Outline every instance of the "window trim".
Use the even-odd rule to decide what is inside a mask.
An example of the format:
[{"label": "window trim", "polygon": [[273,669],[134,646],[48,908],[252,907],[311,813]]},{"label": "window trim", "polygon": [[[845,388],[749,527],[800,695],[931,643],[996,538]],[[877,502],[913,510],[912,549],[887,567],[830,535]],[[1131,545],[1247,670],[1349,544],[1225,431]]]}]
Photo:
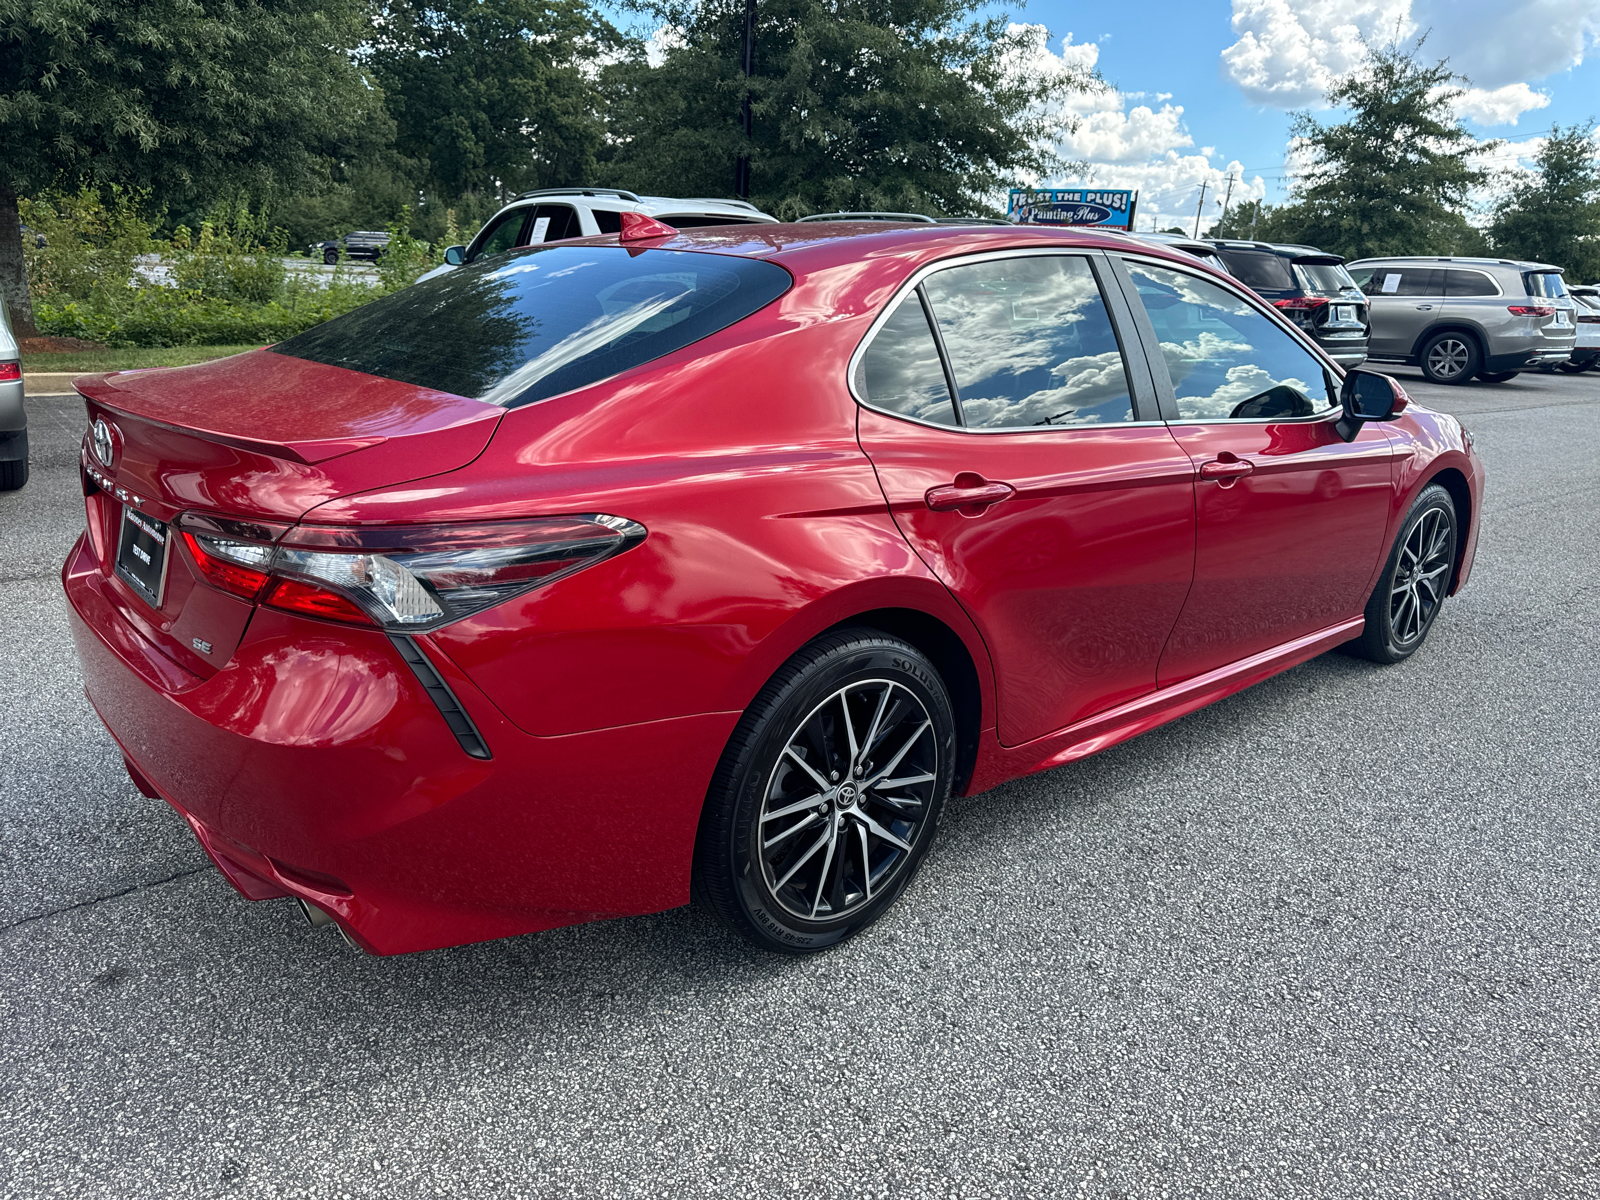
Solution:
[{"label": "window trim", "polygon": [[[1025,247],[944,258],[922,265],[903,281],[876,315],[847,362],[846,389],[861,408],[902,421],[955,434],[988,435],[1065,434],[1162,425],[1159,393],[1155,389],[1143,342],[1142,335],[1104,251],[1078,247]],[[1105,424],[979,428],[966,426],[953,371],[934,313],[922,289],[923,282],[938,271],[990,261],[1025,257],[1077,257],[1087,260],[1104,303],[1124,362],[1134,420]],[[919,304],[931,328],[959,425],[940,424],[877,406],[863,397],[856,386],[861,364],[878,333],[909,295]],[[1155,419],[1146,419],[1146,413],[1157,413]]]},{"label": "window trim", "polygon": [[1152,323],[1125,264],[1132,262],[1186,274],[1218,287],[1244,302],[1286,333],[1311,354],[1314,361],[1321,363],[1337,391],[1345,376],[1344,370],[1310,337],[1258,296],[1242,287],[1230,277],[1216,277],[1197,274],[1180,263],[1132,252],[1121,251],[1109,255],[1113,271],[1133,310],[1135,324],[1147,347],[1144,357],[1154,383],[1166,425],[1227,425],[1232,426],[1301,423],[1336,422],[1342,415],[1342,406],[1337,402],[1326,411],[1305,417],[1219,418],[1184,418],[1178,412],[1175,390]]}]

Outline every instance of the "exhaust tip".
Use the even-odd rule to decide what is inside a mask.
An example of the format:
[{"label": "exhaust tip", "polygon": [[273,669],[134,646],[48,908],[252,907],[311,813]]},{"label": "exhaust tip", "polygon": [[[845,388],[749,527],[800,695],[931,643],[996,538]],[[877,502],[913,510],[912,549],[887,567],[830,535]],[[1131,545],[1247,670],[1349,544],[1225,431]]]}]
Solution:
[{"label": "exhaust tip", "polygon": [[334,923],[333,917],[325,911],[300,897],[295,897],[296,902],[309,925],[314,928],[322,928]]}]

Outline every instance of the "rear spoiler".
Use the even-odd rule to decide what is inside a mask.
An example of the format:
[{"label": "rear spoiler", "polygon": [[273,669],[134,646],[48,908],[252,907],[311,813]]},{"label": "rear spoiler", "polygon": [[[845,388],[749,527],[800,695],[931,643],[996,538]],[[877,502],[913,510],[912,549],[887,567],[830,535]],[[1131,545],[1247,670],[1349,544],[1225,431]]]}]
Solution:
[{"label": "rear spoiler", "polygon": [[1294,256],[1291,260],[1294,264],[1315,265],[1343,265],[1346,260],[1339,256],[1331,254],[1310,254]]}]

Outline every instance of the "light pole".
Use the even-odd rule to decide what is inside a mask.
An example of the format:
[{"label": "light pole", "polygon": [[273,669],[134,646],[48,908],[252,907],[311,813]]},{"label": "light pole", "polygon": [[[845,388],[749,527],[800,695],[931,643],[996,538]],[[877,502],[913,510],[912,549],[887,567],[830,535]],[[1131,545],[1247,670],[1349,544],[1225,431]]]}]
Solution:
[{"label": "light pole", "polygon": [[750,144],[753,134],[752,100],[750,86],[753,70],[754,33],[756,9],[756,0],[745,0],[742,55],[743,71],[746,82],[742,103],[742,129],[745,142],[744,153],[737,158],[734,188],[736,198],[747,201],[750,197],[751,182]]}]

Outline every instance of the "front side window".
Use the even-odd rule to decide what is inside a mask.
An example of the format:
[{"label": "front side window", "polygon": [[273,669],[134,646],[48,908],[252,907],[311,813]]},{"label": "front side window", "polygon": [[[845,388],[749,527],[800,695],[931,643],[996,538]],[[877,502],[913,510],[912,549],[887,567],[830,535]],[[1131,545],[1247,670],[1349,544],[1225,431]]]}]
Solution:
[{"label": "front side window", "polygon": [[671,353],[751,315],[787,290],[793,279],[782,267],[762,260],[686,251],[558,244],[518,250],[435,277],[372,302],[275,345],[272,351],[513,408],[591,384]]},{"label": "front side window", "polygon": [[478,246],[472,257],[472,262],[515,248],[527,213],[526,209],[515,209],[500,216],[480,236]]},{"label": "front side window", "polygon": [[1157,335],[1176,399],[1180,420],[1254,420],[1311,417],[1327,411],[1337,402],[1332,381],[1322,364],[1290,335],[1242,299],[1211,282],[1183,273],[1129,260],[1127,267]]},{"label": "front side window", "polygon": [[922,285],[949,357],[963,422],[968,428],[988,429],[1105,424],[1133,420],[1133,408],[1124,359],[1100,288],[1087,259],[1075,256],[1010,256],[947,268],[930,275]]}]

